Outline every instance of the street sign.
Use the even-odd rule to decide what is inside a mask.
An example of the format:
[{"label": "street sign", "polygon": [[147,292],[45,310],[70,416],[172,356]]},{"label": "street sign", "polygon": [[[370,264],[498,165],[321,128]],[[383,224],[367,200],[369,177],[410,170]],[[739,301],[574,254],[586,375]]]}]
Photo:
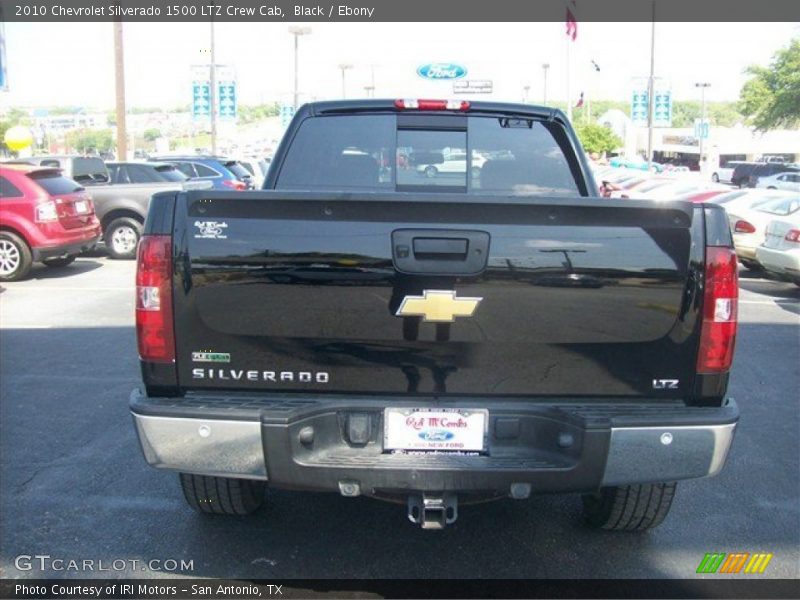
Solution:
[{"label": "street sign", "polygon": [[708,139],[709,133],[710,124],[708,119],[706,119],[701,122],[701,119],[694,119],[694,132],[695,138],[700,139]]},{"label": "street sign", "polygon": [[235,119],[237,115],[237,107],[236,84],[234,81],[221,81],[218,86],[218,99],[219,105],[218,114],[221,119]]},{"label": "street sign", "polygon": [[281,127],[285,129],[287,127],[294,116],[295,110],[293,106],[284,104],[280,106],[280,111]]},{"label": "street sign", "polygon": [[201,82],[195,81],[192,85],[192,115],[194,119],[209,117],[210,113],[211,100],[210,97],[210,84],[207,82]]},{"label": "street sign", "polygon": [[653,125],[656,127],[671,127],[672,123],[672,109],[671,92],[668,90],[655,90],[654,95],[654,104]]},{"label": "street sign", "polygon": [[645,89],[634,89],[631,100],[631,118],[635,126],[636,125],[647,125],[648,119],[648,91]]},{"label": "street sign", "polygon": [[458,80],[453,82],[453,94],[470,93],[480,93],[491,94],[493,91],[493,82],[490,80]]}]

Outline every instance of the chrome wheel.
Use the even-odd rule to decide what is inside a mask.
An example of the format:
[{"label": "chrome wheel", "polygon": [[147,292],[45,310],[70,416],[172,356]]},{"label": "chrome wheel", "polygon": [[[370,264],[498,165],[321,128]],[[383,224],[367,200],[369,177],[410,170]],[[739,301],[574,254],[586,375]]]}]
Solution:
[{"label": "chrome wheel", "polygon": [[111,244],[115,253],[122,255],[133,252],[136,248],[138,240],[138,234],[131,226],[121,226],[114,229],[111,239]]},{"label": "chrome wheel", "polygon": [[19,248],[9,240],[1,239],[0,242],[0,276],[7,276],[12,274],[18,270],[20,266],[21,258]]}]

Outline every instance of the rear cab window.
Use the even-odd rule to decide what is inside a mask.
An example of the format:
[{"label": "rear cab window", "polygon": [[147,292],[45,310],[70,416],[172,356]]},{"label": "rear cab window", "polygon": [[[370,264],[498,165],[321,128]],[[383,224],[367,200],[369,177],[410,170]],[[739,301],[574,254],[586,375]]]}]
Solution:
[{"label": "rear cab window", "polygon": [[472,194],[522,195],[581,195],[580,187],[567,158],[566,139],[557,140],[560,125],[530,118],[402,113],[323,116],[306,119],[298,129],[281,167],[276,184],[277,189],[317,190],[334,188],[355,191],[448,192]]},{"label": "rear cab window", "polygon": [[107,183],[109,180],[108,171],[102,159],[90,157],[77,157],[72,160],[72,176],[76,181],[98,183]]}]

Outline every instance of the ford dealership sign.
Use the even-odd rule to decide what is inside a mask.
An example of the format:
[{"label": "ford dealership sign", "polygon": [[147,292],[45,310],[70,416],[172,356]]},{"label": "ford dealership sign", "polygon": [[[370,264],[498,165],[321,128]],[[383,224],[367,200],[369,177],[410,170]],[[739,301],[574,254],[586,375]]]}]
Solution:
[{"label": "ford dealership sign", "polygon": [[417,74],[424,79],[435,80],[450,80],[463,78],[467,73],[467,69],[461,65],[449,63],[430,63],[420,66],[417,70]]}]

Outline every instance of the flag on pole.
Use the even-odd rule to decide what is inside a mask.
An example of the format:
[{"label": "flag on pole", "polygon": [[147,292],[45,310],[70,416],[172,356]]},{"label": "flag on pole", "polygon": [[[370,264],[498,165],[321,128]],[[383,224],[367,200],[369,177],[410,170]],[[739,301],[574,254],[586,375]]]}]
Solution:
[{"label": "flag on pole", "polygon": [[584,103],[584,92],[581,92],[575,108],[579,108],[583,107]]},{"label": "flag on pole", "polygon": [[575,16],[576,0],[569,0],[566,9],[566,17],[565,21],[566,29],[566,34],[572,41],[576,41],[578,30],[578,24]]}]

